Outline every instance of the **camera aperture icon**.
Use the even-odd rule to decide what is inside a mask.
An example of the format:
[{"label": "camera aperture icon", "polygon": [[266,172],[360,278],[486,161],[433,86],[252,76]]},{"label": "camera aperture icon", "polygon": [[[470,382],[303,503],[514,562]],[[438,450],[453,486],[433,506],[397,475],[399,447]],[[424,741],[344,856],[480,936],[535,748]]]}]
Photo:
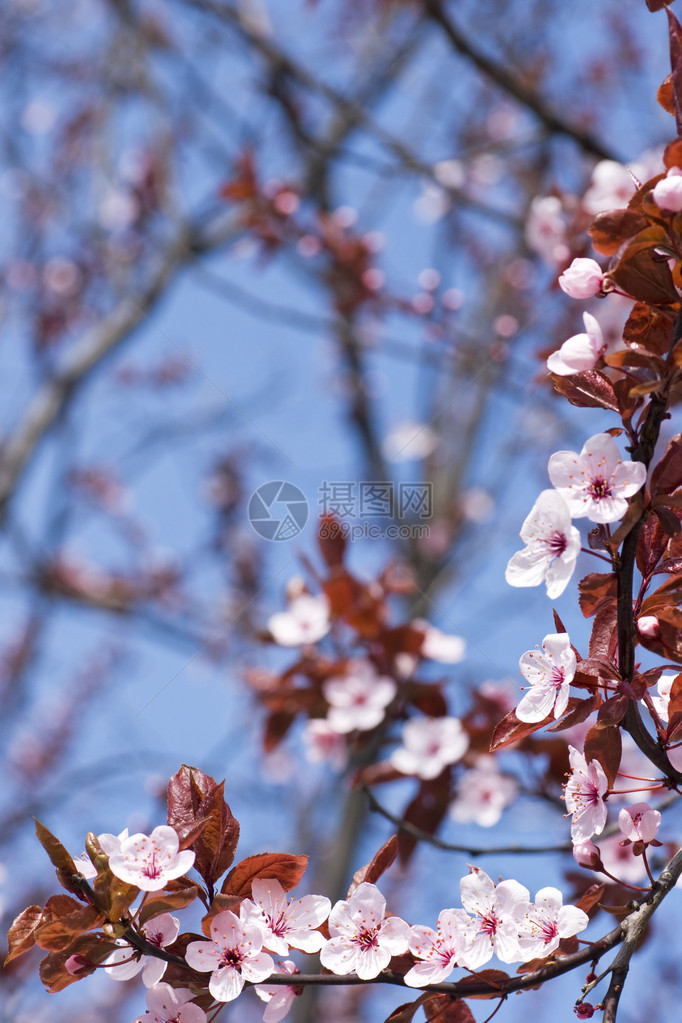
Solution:
[{"label": "camera aperture icon", "polygon": [[279,480],[266,483],[257,488],[250,498],[248,509],[248,518],[255,531],[263,538],[273,541],[289,540],[299,534],[307,522],[309,511],[307,499],[301,490],[294,484]]}]

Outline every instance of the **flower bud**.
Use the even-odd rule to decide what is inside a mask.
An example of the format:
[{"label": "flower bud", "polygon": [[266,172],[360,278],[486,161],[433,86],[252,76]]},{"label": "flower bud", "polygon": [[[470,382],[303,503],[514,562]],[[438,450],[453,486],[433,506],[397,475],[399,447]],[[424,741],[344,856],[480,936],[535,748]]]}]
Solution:
[{"label": "flower bud", "polygon": [[604,275],[598,263],[590,258],[575,258],[572,263],[560,276],[558,282],[562,290],[571,298],[582,299],[593,297],[599,294],[602,290]]},{"label": "flower bud", "polygon": [[655,203],[660,209],[672,212],[678,212],[682,210],[682,169],[678,167],[673,166],[668,171],[665,178],[659,181],[653,190],[652,195]]},{"label": "flower bud", "polygon": [[595,1010],[591,1003],[583,1002],[573,1008],[579,1019],[584,1019],[591,1018],[593,1015]]},{"label": "flower bud", "polygon": [[574,844],[573,851],[574,858],[581,867],[594,870],[603,869],[599,848],[590,840],[586,840]]},{"label": "flower bud", "polygon": [[659,635],[660,629],[658,618],[655,616],[642,616],[637,619],[637,627],[638,631],[641,635],[653,638]]}]

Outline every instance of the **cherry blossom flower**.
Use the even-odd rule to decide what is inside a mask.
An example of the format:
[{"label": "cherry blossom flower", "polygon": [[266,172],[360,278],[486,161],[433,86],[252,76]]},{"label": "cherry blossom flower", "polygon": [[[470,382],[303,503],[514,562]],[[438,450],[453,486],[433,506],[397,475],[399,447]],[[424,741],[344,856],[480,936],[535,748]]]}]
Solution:
[{"label": "cherry blossom flower", "polygon": [[246,981],[257,983],[266,979],[274,971],[274,962],[268,954],[262,952],[263,938],[260,928],[245,924],[231,911],[227,910],[216,915],[210,922],[211,941],[190,942],[184,956],[189,966],[198,971],[213,973],[209,982],[209,991],[217,1001],[226,1002],[238,997]]},{"label": "cherry blossom flower", "polygon": [[602,289],[604,278],[604,274],[598,263],[590,258],[575,258],[567,269],[559,276],[558,283],[562,290],[570,297],[578,299],[586,299],[598,295]]},{"label": "cherry blossom flower", "polygon": [[563,593],[573,573],[581,545],[580,532],[571,523],[571,515],[565,500],[554,490],[547,489],[542,491],[522,526],[520,534],[526,548],[516,553],[509,561],[505,574],[506,582],[515,587],[535,586],[545,581],[547,594],[550,599],[555,599]]},{"label": "cherry blossom flower", "polygon": [[346,743],[342,735],[332,728],[327,719],[309,719],[304,727],[302,738],[305,746],[305,754],[308,761],[313,762],[328,761],[332,767],[340,771],[346,766],[348,755]]},{"label": "cherry blossom flower", "polygon": [[276,879],[255,879],[252,883],[253,901],[245,900],[240,907],[240,917],[244,923],[258,927],[263,935],[263,947],[269,951],[280,954],[286,954],[291,946],[309,953],[319,952],[327,939],[316,929],[327,919],[332,904],[327,897],[316,895],[306,895],[299,899],[288,902],[282,885]]},{"label": "cherry blossom flower", "polygon": [[652,194],[655,203],[660,209],[672,212],[682,212],[682,168],[673,166],[668,169],[666,176],[655,185]]},{"label": "cherry blossom flower", "polygon": [[144,1015],[136,1017],[133,1023],[206,1023],[206,1016],[203,1010],[191,1000],[194,996],[188,988],[175,988],[166,983],[160,983],[148,990],[146,999],[148,1009]]},{"label": "cherry blossom flower", "polygon": [[625,838],[631,842],[649,844],[655,840],[661,823],[661,816],[660,812],[652,809],[647,803],[642,802],[620,809],[618,817],[618,825]]},{"label": "cherry blossom flower", "polygon": [[397,691],[397,686],[391,677],[378,675],[371,662],[357,659],[349,661],[346,675],[329,678],[323,684],[323,694],[330,706],[327,716],[328,723],[337,733],[346,734],[356,729],[363,731],[369,730],[377,726],[385,717],[385,709],[393,699]]},{"label": "cherry blossom flower", "polygon": [[608,350],[609,346],[595,317],[586,312],[582,314],[586,332],[572,336],[562,344],[559,350],[551,354],[547,360],[547,367],[550,372],[560,376],[569,376],[584,371],[593,369]]},{"label": "cherry blossom flower", "polygon": [[323,638],[329,631],[330,627],[328,602],[324,596],[316,597],[303,593],[291,600],[287,611],[274,614],[268,621],[268,628],[273,638],[278,645],[290,647],[314,643]]},{"label": "cherry blossom flower", "polygon": [[[303,990],[302,986],[297,987],[288,985],[284,986],[278,986],[256,985],[255,990],[259,998],[268,1003],[264,1012],[263,1019],[264,1023],[277,1023],[286,1016],[296,996],[300,995]],[[301,972],[291,960],[285,960],[275,969],[275,973],[294,975]]]},{"label": "cherry blossom flower", "polygon": [[592,174],[592,182],[583,198],[582,203],[586,211],[594,215],[608,210],[627,206],[636,188],[633,176],[627,168],[616,161],[610,160],[602,160],[594,168]]},{"label": "cherry blossom flower", "polygon": [[659,679],[657,685],[657,695],[650,698],[659,716],[663,721],[667,722],[669,715],[669,703],[672,685],[676,677],[676,673],[663,673]]},{"label": "cherry blossom flower", "polygon": [[535,197],[531,203],[526,223],[525,235],[528,246],[550,264],[561,264],[570,255],[566,240],[566,225],[560,200],[557,196]]},{"label": "cherry blossom flower", "polygon": [[[113,980],[124,981],[136,976],[141,970],[143,982],[148,989],[158,984],[165,972],[167,964],[164,960],[146,955],[140,955],[129,943],[122,939],[118,939],[116,944],[122,946],[113,952],[105,961],[106,972]],[[175,942],[179,932],[179,919],[168,913],[164,913],[146,922],[141,929],[147,941],[159,948],[163,948]]]},{"label": "cherry blossom flower", "polygon": [[549,459],[548,470],[551,481],[566,502],[573,518],[586,516],[594,522],[609,523],[616,521],[624,516],[628,507],[627,499],[636,493],[646,481],[646,468],[642,462],[623,461],[612,437],[604,432],[590,437],[579,454],[569,451],[556,452]]},{"label": "cherry blossom flower", "polygon": [[525,652],[521,657],[519,663],[520,671],[532,686],[516,708],[516,716],[521,722],[538,722],[552,714],[557,719],[565,712],[568,702],[570,684],[574,677],[576,669],[576,656],[571,646],[569,637],[566,633],[546,635],[542,643],[542,654],[535,650]]},{"label": "cherry blossom flower", "polygon": [[321,950],[321,964],[335,974],[344,975],[354,972],[363,980],[371,980],[387,967],[392,957],[407,952],[411,934],[409,924],[395,916],[385,918],[385,899],[376,886],[365,881],[357,887],[348,900],[339,901],[334,906],[329,917],[329,930],[332,937]]},{"label": "cherry blossom flower", "polygon": [[464,657],[466,646],[465,642],[461,637],[444,633],[423,620],[417,619],[412,624],[417,627],[425,630],[420,652],[421,656],[440,663],[447,664],[459,663]]},{"label": "cherry blossom flower", "polygon": [[[128,838],[128,829],[126,828],[117,836],[108,833],[104,833],[97,836],[99,844],[105,854],[109,856],[114,852],[118,852],[122,841]],[[86,880],[90,880],[96,877],[98,873],[97,869],[91,861],[85,851],[82,855],[74,860],[79,872]]]},{"label": "cherry blossom flower", "polygon": [[450,814],[454,820],[465,823],[473,822],[483,827],[490,827],[497,823],[503,811],[516,797],[518,787],[515,780],[499,771],[496,758],[487,754],[478,757],[474,766],[463,774],[458,785],[457,795],[450,807]]},{"label": "cherry blossom flower", "polygon": [[446,979],[458,963],[458,958],[464,953],[468,943],[472,940],[477,929],[476,922],[462,910],[446,909],[439,914],[436,931],[428,927],[419,925],[412,927],[409,950],[420,961],[405,974],[404,981],[408,986],[417,987],[440,982]]},{"label": "cherry blossom flower", "polygon": [[528,890],[515,880],[507,880],[496,885],[485,872],[475,867],[470,867],[470,874],[460,880],[461,901],[466,911],[472,915],[476,923],[476,932],[469,940],[465,953],[461,956],[461,964],[470,969],[476,969],[495,955],[504,962],[511,963],[522,958],[519,947],[518,934],[519,927],[529,909],[530,897]]},{"label": "cherry blossom flower", "polygon": [[456,763],[465,753],[469,743],[468,735],[458,719],[453,717],[429,718],[411,718],[403,727],[403,746],[394,751],[390,757],[390,763],[397,770],[406,775],[414,775],[426,780],[436,778],[448,764]]},{"label": "cherry blossom flower", "polygon": [[122,840],[118,851],[112,853],[109,858],[109,867],[118,878],[145,891],[156,891],[164,888],[168,881],[182,876],[192,867],[196,854],[189,850],[179,851],[179,840],[174,828],[163,825],[155,828],[149,837],[139,833]]},{"label": "cherry blossom flower", "polygon": [[583,754],[569,744],[569,757],[571,772],[564,794],[568,812],[574,816],[571,825],[572,842],[581,842],[591,838],[595,834],[601,834],[606,822],[607,811],[604,799],[608,791],[608,781],[599,760],[592,760],[588,764]]},{"label": "cherry blossom flower", "polygon": [[546,957],[556,950],[562,938],[571,937],[584,930],[589,921],[587,914],[575,906],[563,906],[562,892],[552,887],[546,887],[537,892],[535,899],[519,927],[519,944],[523,958],[527,961],[537,957]]}]

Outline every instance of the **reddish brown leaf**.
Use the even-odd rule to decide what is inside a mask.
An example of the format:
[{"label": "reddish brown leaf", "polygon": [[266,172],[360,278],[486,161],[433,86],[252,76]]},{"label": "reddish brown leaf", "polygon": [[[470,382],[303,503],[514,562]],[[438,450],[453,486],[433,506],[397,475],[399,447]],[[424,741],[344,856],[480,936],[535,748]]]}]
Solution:
[{"label": "reddish brown leaf", "polygon": [[429,996],[428,992],[424,992],[419,998],[412,1002],[405,1003],[395,1008],[384,1023],[411,1023],[415,1014],[423,1003]]},{"label": "reddish brown leaf", "polygon": [[587,762],[597,760],[604,770],[610,787],[613,787],[620,766],[622,751],[622,744],[620,728],[616,725],[598,722],[588,731],[584,744],[584,754]]},{"label": "reddish brown leaf", "polygon": [[627,710],[629,702],[628,697],[623,694],[619,694],[609,698],[604,702],[599,711],[598,716],[598,721],[602,724],[618,725],[622,720]]},{"label": "reddish brown leaf", "polygon": [[595,692],[586,699],[569,698],[568,711],[563,717],[548,728],[548,732],[556,732],[570,728],[585,721],[600,704],[601,698],[600,694]]},{"label": "reddish brown leaf", "polygon": [[616,620],[617,616],[617,607],[615,598],[605,598],[599,605],[596,611],[589,646],[589,657],[608,661],[613,660],[613,655],[617,646]]},{"label": "reddish brown leaf", "polygon": [[99,934],[83,934],[74,940],[67,950],[51,952],[42,960],[39,970],[41,980],[49,992],[55,993],[93,973],[96,967],[82,969],[77,975],[70,974],[65,968],[64,964],[73,955],[80,955],[86,960],[91,960],[93,964],[101,964],[117,947],[114,940]]},{"label": "reddish brown leaf", "polygon": [[666,12],[668,19],[671,71],[672,98],[678,135],[682,135],[682,29],[678,21],[672,12],[666,8]]},{"label": "reddish brown leaf", "polygon": [[619,404],[610,381],[604,376],[596,371],[592,370],[565,377],[550,374],[555,390],[566,397],[569,402],[578,407],[590,407],[607,409],[613,411],[619,411]]},{"label": "reddish brown leaf", "polygon": [[363,882],[375,883],[381,876],[393,863],[398,853],[398,837],[394,834],[377,852],[370,863],[356,871],[351,882],[346,898],[350,898],[354,890]]},{"label": "reddish brown leaf", "polygon": [[553,616],[555,625],[555,629],[558,634],[568,632],[560,617],[555,609],[553,609]]},{"label": "reddish brown leaf", "polygon": [[37,927],[35,933],[35,942],[43,949],[54,951],[60,951],[71,947],[75,938],[85,932],[99,927],[105,923],[105,916],[93,905],[84,905],[74,900],[68,900],[74,904],[69,913],[61,910],[56,913],[52,911],[56,908],[52,899],[46,904],[46,913],[49,909],[52,919],[48,919]]},{"label": "reddish brown leaf", "polygon": [[140,924],[144,924],[150,919],[167,912],[176,912],[187,907],[196,899],[198,892],[197,887],[194,886],[172,893],[163,893],[145,902],[140,913]]},{"label": "reddish brown leaf", "polygon": [[495,727],[490,745],[490,751],[493,752],[518,742],[554,721],[553,715],[549,716],[542,721],[533,723],[521,722],[517,717],[515,711],[510,711]]},{"label": "reddish brown leaf", "polygon": [[39,906],[34,905],[28,907],[19,914],[12,923],[8,935],[8,945],[9,951],[4,961],[5,965],[35,945],[35,931],[43,920],[43,909]]},{"label": "reddish brown leaf", "polygon": [[194,843],[206,821],[199,812],[202,802],[214,792],[217,784],[214,779],[194,767],[183,764],[179,770],[169,781],[167,795],[168,808],[167,823],[177,831],[180,841],[180,848],[187,848]]},{"label": "reddish brown leaf", "polygon": [[347,543],[342,523],[332,515],[323,515],[319,520],[317,536],[318,547],[325,562],[330,569],[342,566]]},{"label": "reddish brown leaf", "polygon": [[664,493],[671,494],[682,485],[682,434],[675,434],[668,442],[662,456],[652,471],[650,487],[652,494]]},{"label": "reddish brown leaf", "polygon": [[[675,111],[674,108],[672,79],[672,75],[668,74],[661,84],[657,92],[657,100],[664,110],[674,116]],[[660,4],[662,6],[672,2],[672,0],[647,0],[647,5],[652,9],[660,9],[660,7],[652,8],[650,4]]]},{"label": "reddish brown leaf", "polygon": [[643,522],[638,540],[636,559],[637,567],[642,575],[647,576],[654,571],[668,544],[669,537],[658,516],[654,514],[648,514]]},{"label": "reddish brown leaf", "polygon": [[674,328],[674,318],[668,309],[657,309],[639,301],[633,307],[623,329],[623,339],[630,349],[636,348],[643,354],[650,352],[662,357],[666,355],[669,349]]},{"label": "reddish brown leaf", "polygon": [[423,1004],[426,1020],[430,1023],[475,1023],[475,1018],[465,1001],[459,998],[453,998],[445,994],[435,993],[426,998]]},{"label": "reddish brown leaf", "polygon": [[[494,969],[486,969],[477,972],[469,977],[465,977],[458,981],[458,991],[462,993],[464,997],[472,998],[485,999],[498,997],[505,992],[505,986],[511,979],[508,974],[500,970]],[[469,988],[476,988],[482,984],[487,984],[490,988],[490,993],[482,994],[468,994]]]},{"label": "reddish brown leaf", "polygon": [[670,270],[666,262],[659,259],[650,248],[640,248],[639,242],[635,242],[632,252],[627,248],[616,267],[609,271],[609,275],[619,288],[637,300],[652,305],[665,305],[677,302],[679,297],[675,288]]},{"label": "reddish brown leaf", "polygon": [[596,884],[589,887],[575,904],[577,907],[587,914],[598,905],[602,898],[606,888],[605,884]]},{"label": "reddish brown leaf", "polygon": [[308,855],[296,855],[281,853],[262,853],[245,858],[230,871],[221,888],[222,893],[251,897],[251,882],[258,878],[278,880],[285,891],[289,891],[299,883],[306,869],[308,861]]},{"label": "reddish brown leaf", "polygon": [[224,782],[220,782],[206,797],[198,807],[197,816],[207,821],[199,836],[194,842],[192,847],[196,853],[195,868],[205,880],[210,891],[218,879],[232,865],[239,838],[239,825],[223,797],[224,789]]},{"label": "reddish brown leaf", "polygon": [[598,215],[593,221],[589,231],[593,241],[593,246],[597,252],[611,256],[616,254],[624,242],[633,237],[648,226],[647,218],[633,210],[625,209],[618,209],[604,212]]},{"label": "reddish brown leaf", "polygon": [[614,573],[591,573],[579,581],[579,604],[584,617],[590,617],[596,612],[599,605],[604,598],[615,598],[617,594],[617,588],[616,577]]}]

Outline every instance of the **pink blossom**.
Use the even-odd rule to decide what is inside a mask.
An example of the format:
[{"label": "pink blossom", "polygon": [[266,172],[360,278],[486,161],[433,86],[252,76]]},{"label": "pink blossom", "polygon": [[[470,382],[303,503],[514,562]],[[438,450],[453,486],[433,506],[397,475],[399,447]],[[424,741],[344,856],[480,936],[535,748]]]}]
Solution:
[{"label": "pink blossom", "polygon": [[573,849],[573,855],[578,865],[587,869],[599,870],[603,867],[599,848],[589,839],[574,844]]},{"label": "pink blossom", "polygon": [[575,258],[567,269],[559,276],[558,283],[562,290],[570,297],[578,299],[586,299],[598,295],[602,289],[604,277],[603,271],[597,262],[590,258]]},{"label": "pink blossom", "polygon": [[516,553],[509,561],[505,574],[507,583],[515,587],[535,586],[545,581],[548,598],[554,599],[563,593],[574,570],[581,545],[580,532],[571,523],[571,517],[567,504],[557,491],[549,489],[542,491],[522,526],[520,534],[526,548]]},{"label": "pink blossom", "polygon": [[184,988],[175,988],[166,983],[160,983],[148,990],[146,999],[148,1009],[144,1015],[136,1017],[133,1023],[206,1023],[206,1016],[203,1010],[191,1000],[193,996],[191,990]]},{"label": "pink blossom", "polygon": [[403,745],[391,754],[390,763],[397,770],[406,775],[414,775],[426,780],[436,778],[448,764],[456,763],[465,753],[469,743],[468,735],[457,718],[449,717],[440,718],[412,718],[403,727]]},{"label": "pink blossom", "polygon": [[393,679],[387,676],[379,676],[372,664],[366,660],[356,659],[348,663],[346,675],[329,678],[323,684],[323,694],[330,706],[327,716],[328,723],[337,733],[346,734],[356,729],[363,731],[369,730],[377,726],[385,717],[385,709],[393,699],[397,691],[397,687]]},{"label": "pink blossom", "polygon": [[[108,833],[104,833],[97,836],[99,844],[105,854],[109,856],[114,852],[118,852],[122,841],[128,838],[128,829],[126,828],[117,836]],[[96,877],[98,873],[97,869],[91,861],[85,851],[80,857],[74,860],[79,872],[85,879],[90,880]]]},{"label": "pink blossom", "polygon": [[526,224],[525,236],[528,246],[542,257],[545,262],[552,264],[560,264],[568,257],[569,251],[566,242],[566,226],[561,201],[557,196],[535,197],[531,203]]},{"label": "pink blossom", "polygon": [[645,615],[639,617],[636,623],[638,632],[642,635],[647,637],[654,638],[660,634],[660,627],[658,617]]},{"label": "pink blossom", "polygon": [[273,972],[274,966],[272,958],[262,951],[263,939],[261,931],[258,927],[245,924],[231,911],[227,910],[213,917],[210,924],[211,940],[192,942],[187,946],[185,957],[189,966],[201,972],[212,972],[208,990],[217,1001],[226,1002],[237,998],[243,988],[245,981],[256,983],[263,981]]},{"label": "pink blossom", "polygon": [[556,452],[549,459],[548,470],[551,481],[566,502],[572,517],[586,516],[594,522],[609,523],[616,521],[624,516],[628,507],[627,499],[636,493],[646,481],[646,468],[642,462],[623,461],[612,437],[604,432],[590,437],[579,454],[569,451]]},{"label": "pink blossom", "polygon": [[655,840],[661,823],[661,816],[660,812],[652,809],[647,803],[642,802],[620,809],[618,817],[618,824],[623,835],[633,843],[640,842],[647,844]]},{"label": "pink blossom", "polygon": [[244,923],[258,927],[263,935],[263,947],[269,951],[285,955],[291,946],[309,953],[319,952],[326,940],[317,928],[327,919],[331,906],[330,900],[324,896],[310,895],[288,902],[280,882],[274,879],[255,879],[252,883],[253,901],[245,900],[240,907],[240,917]]},{"label": "pink blossom", "polygon": [[409,924],[395,916],[385,918],[386,901],[375,885],[363,881],[355,890],[348,901],[343,900],[336,903],[329,916],[329,930],[332,937],[321,950],[321,964],[335,974],[344,975],[354,972],[363,980],[372,979],[387,967],[392,957],[407,952],[411,934]]},{"label": "pink blossom", "polygon": [[274,614],[268,621],[268,629],[277,644],[288,647],[317,642],[329,632],[330,627],[328,602],[324,596],[316,597],[303,593],[291,600],[288,611]]},{"label": "pink blossom", "polygon": [[476,922],[462,910],[446,909],[439,914],[436,931],[421,925],[412,927],[409,950],[420,961],[413,966],[404,977],[404,981],[408,986],[419,987],[444,981],[458,963],[458,958],[464,954],[468,944],[473,938],[477,929]]},{"label": "pink blossom", "polygon": [[604,799],[608,791],[608,781],[599,760],[592,760],[588,764],[583,754],[569,744],[569,758],[572,771],[564,793],[568,811],[573,817],[571,828],[571,836],[574,843],[584,841],[603,831],[607,817],[607,811]]},{"label": "pink blossom", "polygon": [[682,212],[682,168],[675,166],[668,168],[666,176],[655,185],[652,193],[654,201],[659,208],[666,211],[675,212]]},{"label": "pink blossom", "polygon": [[547,887],[540,890],[521,924],[519,931],[519,943],[523,959],[528,960],[538,957],[544,958],[556,950],[562,938],[571,937],[585,929],[589,921],[588,915],[577,907],[562,905],[562,894],[557,888]]},{"label": "pink blossom", "polygon": [[583,198],[583,205],[586,210],[593,215],[612,209],[626,206],[634,193],[636,187],[633,176],[627,168],[618,162],[610,160],[602,160],[595,167],[592,173],[592,182]]},{"label": "pink blossom", "polygon": [[677,675],[674,673],[663,673],[659,679],[656,687],[658,695],[650,697],[659,717],[667,723],[669,715],[669,703],[672,685]]},{"label": "pink blossom", "polygon": [[604,870],[614,877],[627,883],[638,884],[646,877],[646,870],[642,857],[634,854],[632,844],[628,843],[622,844],[618,835],[614,835],[607,838],[600,843],[600,852]]},{"label": "pink blossom", "polygon": [[[264,1012],[263,1019],[264,1023],[277,1023],[286,1016],[296,996],[300,995],[304,989],[300,986],[296,987],[288,985],[281,986],[256,985],[255,990],[259,998],[268,1003]],[[275,969],[274,973],[294,975],[301,972],[292,960],[287,960],[279,964],[279,968]]]},{"label": "pink blossom", "polygon": [[486,873],[475,867],[470,867],[470,874],[460,880],[461,899],[465,910],[473,916],[477,926],[476,932],[469,940],[466,951],[461,958],[461,964],[470,969],[476,969],[495,955],[504,962],[511,963],[522,958],[519,947],[518,934],[519,927],[530,907],[530,896],[528,890],[515,880],[508,880],[496,885]]},{"label": "pink blossom", "polygon": [[529,722],[541,721],[552,713],[555,718],[560,717],[567,708],[570,684],[574,677],[576,669],[576,657],[566,633],[546,635],[542,643],[542,654],[534,650],[525,652],[521,657],[519,663],[521,673],[531,683],[531,687],[519,704],[516,710],[516,716],[520,721]]},{"label": "pink blossom", "polygon": [[[146,987],[150,988],[158,984],[165,972],[167,964],[164,960],[146,955],[142,955],[123,939],[118,939],[116,944],[122,946],[112,952],[105,962],[106,972],[113,980],[124,981],[136,976],[142,970],[142,980]],[[163,948],[175,942],[179,932],[179,919],[168,913],[164,913],[146,922],[141,929],[147,941],[159,948]]]},{"label": "pink blossom", "polygon": [[568,376],[584,371],[593,369],[608,350],[608,345],[604,338],[601,328],[596,318],[585,311],[583,317],[585,332],[571,337],[563,343],[560,349],[549,356],[547,360],[547,367],[550,372],[560,376]]},{"label": "pink blossom", "polygon": [[421,656],[443,664],[452,664],[460,662],[464,658],[466,646],[465,642],[461,637],[444,633],[422,620],[417,619],[412,624],[419,628],[424,628],[425,632],[420,651]]},{"label": "pink blossom", "polygon": [[118,851],[112,853],[109,858],[109,867],[118,878],[145,891],[155,891],[163,889],[168,881],[182,876],[192,867],[196,854],[189,850],[179,851],[179,841],[177,833],[169,826],[162,825],[155,828],[150,835],[136,834],[123,840]]},{"label": "pink blossom", "polygon": [[450,806],[450,814],[454,820],[461,822],[473,822],[482,827],[490,827],[496,824],[500,818],[503,810],[516,798],[518,787],[515,780],[499,771],[495,756],[482,755],[477,758],[474,767],[464,772],[458,784],[457,796]]},{"label": "pink blossom", "polygon": [[340,771],[346,766],[348,755],[347,746],[343,736],[333,729],[326,718],[322,719],[309,719],[306,723],[302,736],[305,747],[306,757],[310,762],[328,761],[332,767]]}]

